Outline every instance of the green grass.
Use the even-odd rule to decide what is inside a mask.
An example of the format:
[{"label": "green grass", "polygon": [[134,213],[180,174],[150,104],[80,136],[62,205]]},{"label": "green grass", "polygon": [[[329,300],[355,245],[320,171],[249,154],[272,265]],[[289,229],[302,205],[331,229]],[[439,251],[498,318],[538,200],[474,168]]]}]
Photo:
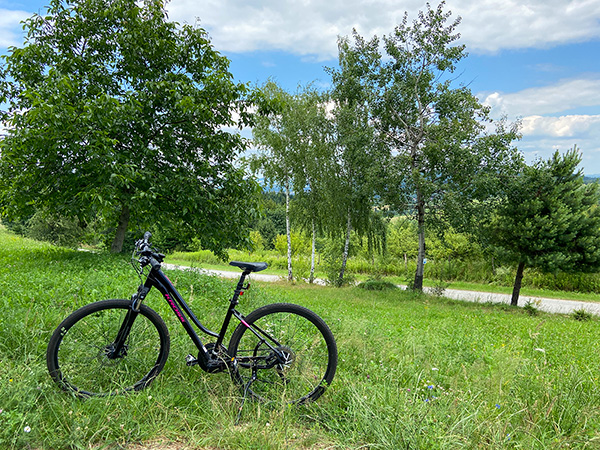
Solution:
[{"label": "green grass", "polygon": [[[293,408],[270,408],[250,401],[244,406],[239,424],[235,425],[241,395],[225,374],[210,375],[185,365],[184,357],[194,349],[157,292],[151,293],[146,303],[164,315],[172,337],[171,355],[163,372],[147,390],[135,394],[105,399],[78,400],[56,388],[45,369],[45,349],[51,332],[66,315],[83,304],[106,298],[128,298],[138,284],[126,258],[70,251],[18,238],[0,230],[0,394],[0,449],[121,449],[136,443],[159,442],[180,444],[184,448],[215,449],[506,449],[597,448],[600,444],[599,321],[540,313],[535,316],[511,307],[463,303],[399,291],[373,291],[356,288],[326,288],[314,286],[257,283],[242,299],[240,309],[246,313],[260,305],[284,299],[313,309],[329,323],[338,341],[340,362],[332,387],[312,406]],[[218,327],[233,283],[185,272],[169,272],[169,276],[197,310],[199,318],[213,329]]]}]

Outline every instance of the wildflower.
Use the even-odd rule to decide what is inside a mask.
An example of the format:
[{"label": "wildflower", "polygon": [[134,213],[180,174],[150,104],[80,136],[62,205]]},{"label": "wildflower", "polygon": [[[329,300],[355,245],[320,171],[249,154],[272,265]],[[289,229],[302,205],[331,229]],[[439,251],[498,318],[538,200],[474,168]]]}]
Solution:
[{"label": "wildflower", "polygon": [[495,407],[498,409],[502,408],[501,407],[501,405],[499,404],[495,404]]},{"label": "wildflower", "polygon": [[439,371],[439,369],[434,367],[430,369],[433,371]]},{"label": "wildflower", "polygon": [[434,385],[428,385],[427,388],[431,390],[432,389],[434,388]]},{"label": "wildflower", "polygon": [[27,433],[31,432],[31,428],[29,426],[25,426],[24,428],[24,432]]}]

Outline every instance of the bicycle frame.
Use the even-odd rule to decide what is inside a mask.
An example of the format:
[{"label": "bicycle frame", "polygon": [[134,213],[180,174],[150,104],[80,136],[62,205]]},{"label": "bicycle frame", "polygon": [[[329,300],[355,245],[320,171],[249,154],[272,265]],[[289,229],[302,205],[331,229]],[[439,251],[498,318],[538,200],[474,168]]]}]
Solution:
[{"label": "bicycle frame", "polygon": [[[151,269],[144,283],[138,288],[138,292],[132,296],[131,308],[126,317],[115,341],[114,348],[109,357],[116,358],[120,356],[121,350],[137,315],[142,302],[153,287],[157,289],[163,296],[198,350],[198,360],[187,361],[191,365],[198,363],[206,372],[214,372],[224,370],[227,366],[222,359],[217,358],[214,349],[220,349],[231,320],[232,316],[236,317],[255,334],[259,336],[258,332],[253,329],[244,321],[243,317],[235,308],[239,302],[239,297],[249,285],[244,286],[245,279],[252,272],[244,270],[241,275],[231,300],[224,320],[219,333],[207,329],[197,318],[170,280],[161,270],[159,265]],[[192,323],[205,334],[218,339],[209,351],[194,329]],[[267,345],[275,350],[268,342]]]}]

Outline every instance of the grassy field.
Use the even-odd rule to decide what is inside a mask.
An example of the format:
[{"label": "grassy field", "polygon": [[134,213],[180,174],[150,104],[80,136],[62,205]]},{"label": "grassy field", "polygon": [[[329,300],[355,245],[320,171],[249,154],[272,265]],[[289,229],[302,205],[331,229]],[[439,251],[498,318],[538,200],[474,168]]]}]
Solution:
[{"label": "grassy field", "polygon": [[[236,425],[241,396],[226,374],[209,375],[185,365],[184,358],[193,348],[158,293],[151,293],[146,303],[164,316],[172,337],[171,355],[163,372],[147,390],[133,395],[80,401],[64,393],[53,384],[45,369],[45,349],[51,333],[62,319],[80,305],[107,298],[128,298],[139,283],[125,258],[63,250],[0,232],[0,449],[225,449],[511,449],[600,448],[600,351],[600,330],[597,320],[579,321],[570,316],[539,314],[533,317],[524,310],[501,306],[461,303],[394,290],[378,292],[354,288],[337,289],[302,285],[257,285],[244,296],[240,309],[246,313],[260,305],[282,300],[302,304],[319,313],[330,325],[338,341],[340,362],[333,384],[320,400],[310,406],[270,408],[255,402],[247,402]],[[224,312],[232,282],[185,272],[168,273],[208,327],[216,328]]]}]

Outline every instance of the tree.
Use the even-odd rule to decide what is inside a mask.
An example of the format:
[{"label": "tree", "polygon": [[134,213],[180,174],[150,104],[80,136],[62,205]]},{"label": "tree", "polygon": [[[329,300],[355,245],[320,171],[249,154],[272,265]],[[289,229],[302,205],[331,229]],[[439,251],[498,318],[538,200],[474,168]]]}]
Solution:
[{"label": "tree", "polygon": [[327,98],[309,86],[294,95],[290,113],[292,120],[288,123],[294,154],[295,216],[301,228],[308,231],[311,235],[311,260],[309,278],[310,283],[314,282],[315,272],[316,242],[318,233],[322,232],[330,216],[330,211],[326,208],[327,190],[328,181],[332,175],[331,170],[332,166],[331,123],[327,116],[326,106]]},{"label": "tree", "polygon": [[272,186],[284,187],[285,195],[285,212],[287,248],[288,281],[293,281],[292,251],[290,215],[290,197],[293,190],[294,169],[295,165],[294,154],[292,147],[293,139],[290,123],[293,122],[293,97],[274,82],[268,81],[261,89],[262,94],[270,105],[268,113],[263,115],[257,120],[253,130],[254,142],[262,151],[252,158],[252,166],[255,172],[261,172],[265,180]]},{"label": "tree", "polygon": [[2,215],[9,218],[31,215],[33,210],[46,209],[66,217],[76,217],[84,223],[99,214],[117,226],[111,250],[120,252],[126,231],[132,222],[142,228],[159,221],[176,225],[181,234],[200,235],[203,246],[222,254],[226,247],[247,242],[247,226],[254,216],[256,186],[235,163],[234,157],[244,149],[243,139],[225,129],[251,123],[249,92],[244,85],[234,83],[228,69],[228,60],[213,49],[205,31],[198,27],[182,26],[168,21],[162,0],[51,0],[47,15],[34,15],[25,22],[26,42],[22,48],[11,48],[1,68],[0,100],[8,101],[8,110],[2,113],[2,120],[7,124],[8,134],[0,143],[0,205]]},{"label": "tree", "polygon": [[491,235],[496,245],[502,249],[504,259],[516,263],[517,268],[511,301],[511,305],[517,305],[525,267],[536,268],[546,272],[567,271],[583,272],[597,270],[600,266],[600,192],[598,183],[584,184],[582,173],[576,169],[582,158],[575,147],[562,156],[557,152],[547,161],[539,160],[530,166],[526,166],[521,174],[507,187],[504,199],[498,206],[490,226]]},{"label": "tree", "polygon": [[331,100],[333,104],[333,153],[331,159],[332,168],[328,182],[328,210],[332,212],[330,216],[330,232],[344,229],[344,244],[341,267],[337,284],[343,284],[346,265],[349,253],[351,235],[353,230],[360,236],[367,234],[372,239],[374,229],[382,230],[381,235],[385,235],[384,228],[373,210],[380,185],[383,162],[383,149],[376,135],[370,108],[373,92],[366,81],[373,66],[373,54],[377,46],[377,40],[366,42],[355,33],[355,39],[365,52],[356,52],[346,37],[338,40],[339,56],[339,69],[328,69],[332,79]]},{"label": "tree", "polygon": [[[328,171],[331,166],[330,126],[326,116],[324,97],[309,86],[291,95],[272,82],[267,82],[262,89],[264,97],[270,100],[273,107],[271,114],[263,116],[257,123],[253,130],[254,141],[263,151],[254,158],[254,167],[262,171],[263,176],[271,185],[276,184],[283,187],[286,195],[286,234],[288,242],[288,280],[292,280],[292,249],[291,218],[299,224],[299,228],[309,230],[312,235],[311,266],[309,278],[310,283],[314,280],[316,243],[317,231],[321,230],[324,215],[325,181],[330,175]],[[294,194],[294,203],[291,208],[290,193]]]},{"label": "tree", "polygon": [[426,253],[425,233],[428,226],[437,221],[449,222],[461,231],[456,217],[468,224],[465,214],[470,212],[475,200],[483,198],[493,191],[493,181],[518,163],[520,156],[510,144],[517,136],[516,128],[499,123],[494,132],[489,132],[489,109],[481,105],[475,96],[464,86],[454,87],[451,76],[458,62],[466,56],[464,45],[457,45],[459,18],[448,24],[451,13],[443,11],[443,2],[434,10],[427,3],[427,10],[419,13],[417,20],[409,25],[407,15],[390,36],[383,37],[383,55],[375,37],[370,43],[356,35],[353,52],[371,65],[371,69],[365,72],[364,82],[374,92],[370,95],[372,119],[377,128],[378,136],[389,148],[389,158],[386,164],[388,185],[381,195],[400,212],[413,212],[417,224],[418,242],[417,266],[414,279],[414,288],[421,291],[423,284],[423,265]]}]

